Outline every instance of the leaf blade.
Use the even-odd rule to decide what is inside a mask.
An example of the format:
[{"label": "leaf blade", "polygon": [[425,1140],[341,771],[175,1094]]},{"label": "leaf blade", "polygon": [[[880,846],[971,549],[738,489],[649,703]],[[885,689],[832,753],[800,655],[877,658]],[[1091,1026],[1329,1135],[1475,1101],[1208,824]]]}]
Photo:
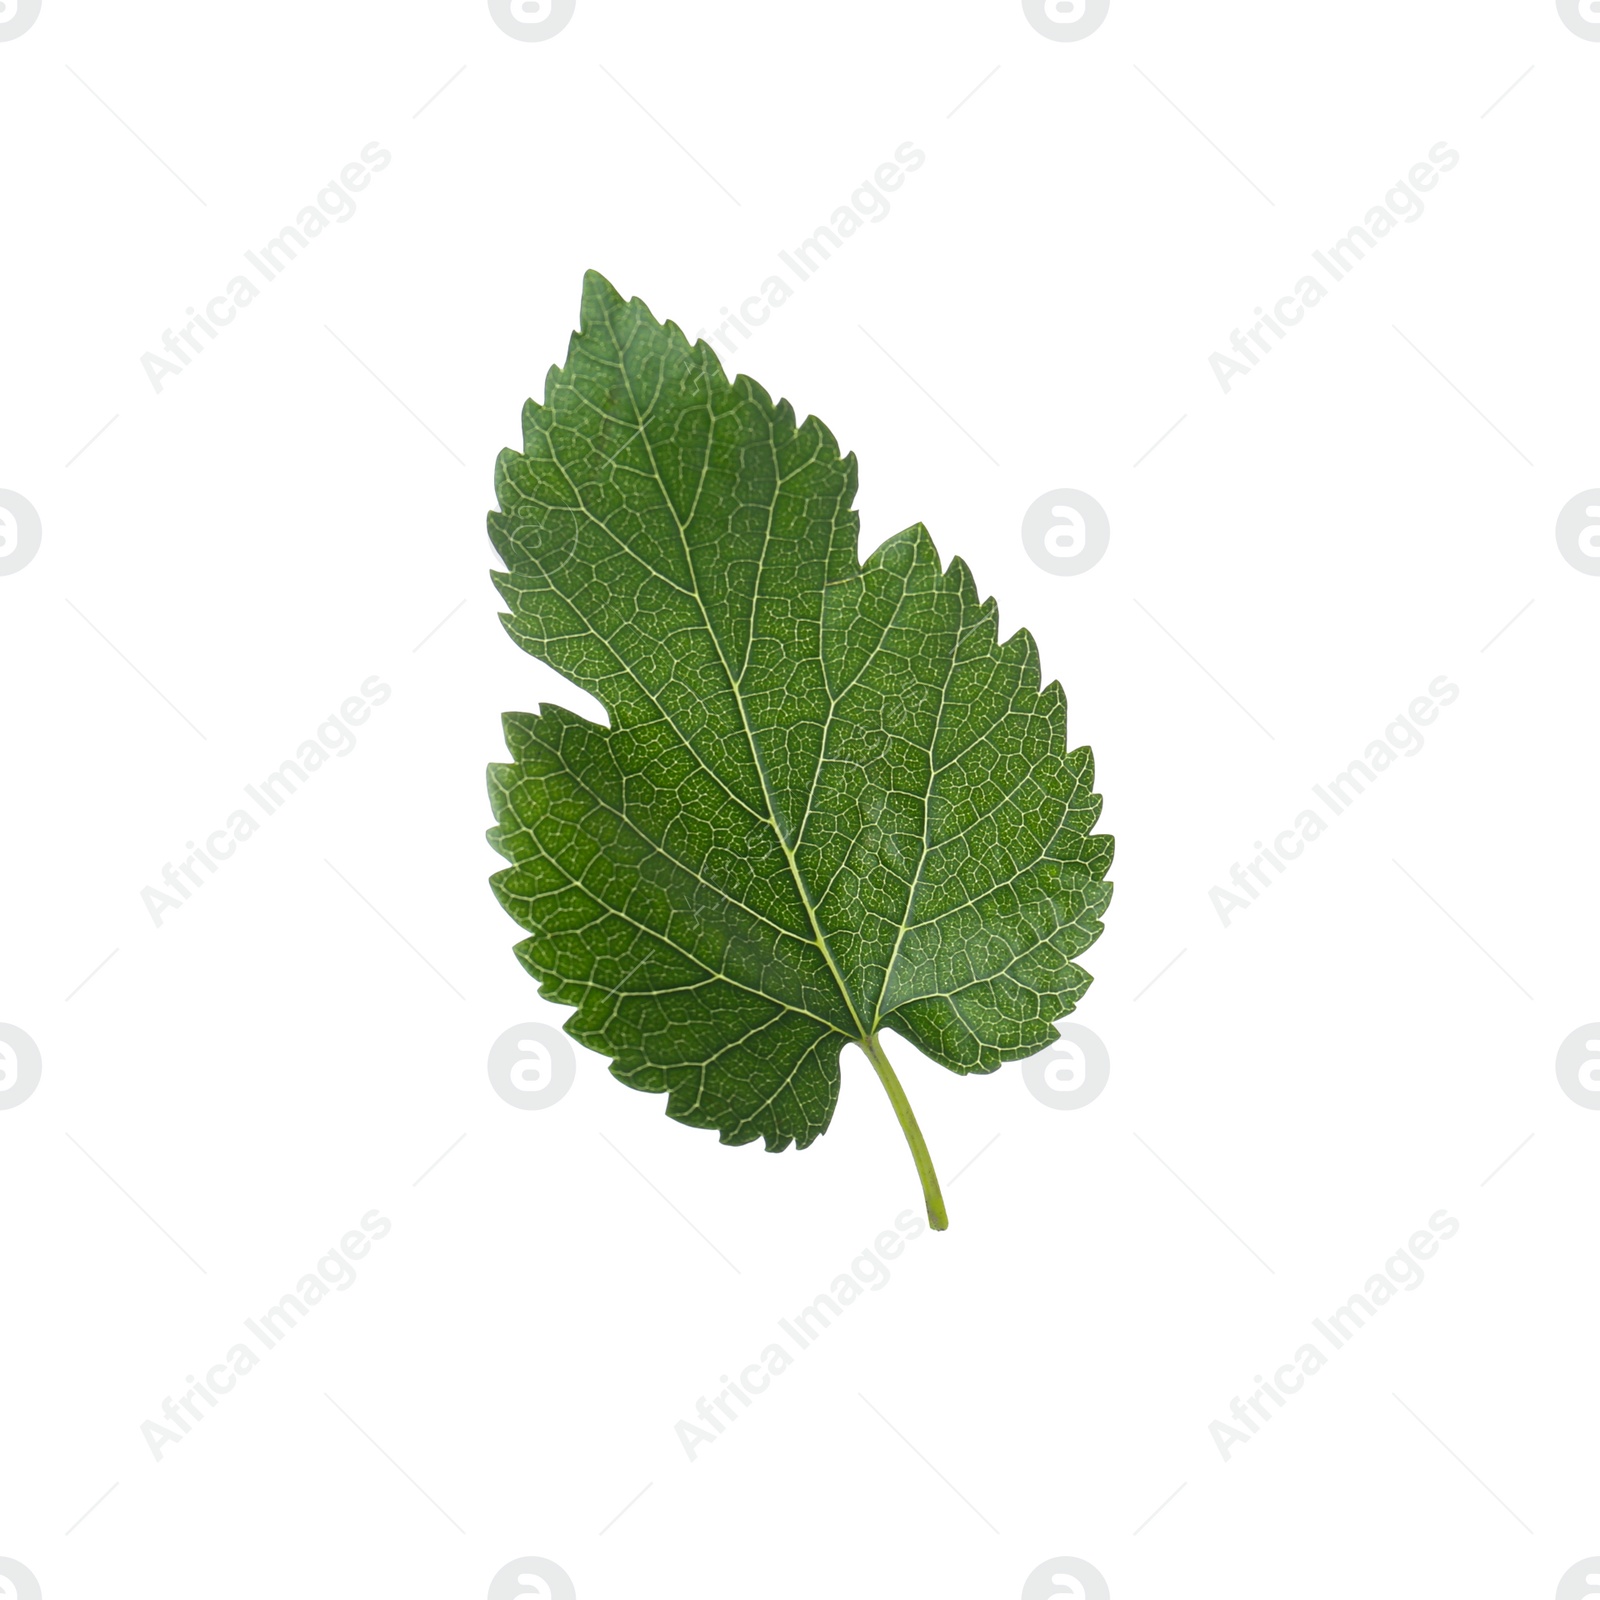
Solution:
[{"label": "leaf blade", "polygon": [[605,704],[609,728],[553,707],[506,719],[512,762],[491,769],[495,846],[512,864],[492,880],[502,905],[531,935],[516,952],[548,998],[577,1008],[567,1027],[634,1087],[668,1094],[668,1115],[736,1142],[805,1146],[825,1131],[837,1101],[841,1045],[891,1026],[952,1071],[987,1071],[1047,1044],[1090,980],[1071,960],[1099,935],[1112,842],[1091,832],[1100,810],[1088,751],[1069,752],[1060,686],[1040,690],[1037,651],[1025,631],[999,642],[995,602],[981,600],[963,562],[942,566],[924,527],[908,528],[859,561],[855,462],[814,417],[803,421],[745,376],[729,381],[712,353],[590,273],[566,366],[550,371],[544,402],[525,407],[523,451],[501,453],[490,525],[510,636]]}]

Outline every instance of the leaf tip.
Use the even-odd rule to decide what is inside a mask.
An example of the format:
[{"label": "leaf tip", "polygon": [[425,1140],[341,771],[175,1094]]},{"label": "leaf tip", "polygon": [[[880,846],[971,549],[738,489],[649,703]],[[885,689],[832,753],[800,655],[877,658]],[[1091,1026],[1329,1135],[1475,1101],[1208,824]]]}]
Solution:
[{"label": "leaf tip", "polygon": [[609,309],[624,304],[623,297],[603,274],[596,269],[590,268],[584,274],[581,297],[581,312],[582,324],[586,328],[592,311],[603,313]]}]

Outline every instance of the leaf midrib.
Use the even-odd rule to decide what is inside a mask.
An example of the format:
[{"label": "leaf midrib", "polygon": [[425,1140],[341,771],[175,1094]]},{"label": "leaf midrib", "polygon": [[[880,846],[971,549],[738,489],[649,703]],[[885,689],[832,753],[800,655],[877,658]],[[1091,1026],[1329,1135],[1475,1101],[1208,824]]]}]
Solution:
[{"label": "leaf midrib", "polygon": [[[794,854],[780,826],[769,779],[748,715],[739,685],[706,610],[684,522],[679,516],[666,480],[660,468],[626,364],[626,346],[612,320],[609,306],[605,313],[606,324],[618,353],[617,368],[636,419],[635,423],[665,503],[679,533],[695,603],[728,682],[762,790],[767,821],[781,849],[819,949],[854,1024],[858,1042],[865,1044],[870,1032],[863,1025],[851,995],[821,927]],[[753,611],[758,598],[760,571],[758,567],[757,592],[752,599]],[[700,476],[703,487],[706,469],[703,461]],[[713,437],[716,418],[711,416]]]}]

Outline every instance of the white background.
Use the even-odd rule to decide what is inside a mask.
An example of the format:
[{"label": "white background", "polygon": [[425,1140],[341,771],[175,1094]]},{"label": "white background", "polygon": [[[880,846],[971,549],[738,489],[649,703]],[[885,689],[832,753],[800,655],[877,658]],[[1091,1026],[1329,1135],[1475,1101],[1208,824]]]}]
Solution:
[{"label": "white background", "polygon": [[[5,831],[0,1018],[38,1041],[43,1083],[0,1121],[0,1546],[55,1600],[78,1596],[480,1595],[513,1557],[557,1561],[583,1597],[1014,1596],[1049,1557],[1092,1561],[1116,1596],[1550,1595],[1596,1549],[1595,1149],[1600,1117],[1560,1091],[1556,1047],[1595,1016],[1595,579],[1561,558],[1556,513],[1598,480],[1595,173],[1600,55],[1543,0],[1518,4],[1114,4],[1092,38],[1052,43],[1017,5],[584,1],[559,37],[521,44],[477,5],[45,4],[37,24],[0,48],[4,205],[0,483],[39,509],[41,553],[0,585]],[[919,1196],[889,1105],[854,1051],[832,1131],[806,1154],[721,1149],[578,1051],[578,1085],[550,1111],[513,1110],[489,1086],[488,1046],[517,1022],[559,1023],[510,954],[518,932],[491,899],[484,765],[503,756],[499,713],[577,696],[501,634],[484,529],[494,459],[567,344],[587,266],[694,334],[750,293],[908,139],[927,161],[732,361],[859,453],[865,544],[920,518],[1039,646],[1097,760],[1117,887],[1078,1020],[1107,1043],[1111,1084],[1086,1110],[1047,1109],[1013,1068],[963,1081],[888,1041],[947,1182],[951,1231],[923,1237],[692,1464],[673,1431]],[[140,1430],[374,1207],[394,1226],[336,1292],[158,1464]],[[158,928],[140,896],[374,673],[394,692],[336,758]],[[387,171],[159,395],[140,362],[373,140],[393,155]],[[1443,140],[1460,164],[1227,396],[1207,362]],[[1443,1207],[1459,1234],[1227,1463],[1207,1431]],[[1207,897],[1443,673],[1460,698],[1228,928]],[[1111,517],[1110,553],[1082,577],[1046,576],[1023,553],[1023,511],[1058,486],[1092,493]]]}]

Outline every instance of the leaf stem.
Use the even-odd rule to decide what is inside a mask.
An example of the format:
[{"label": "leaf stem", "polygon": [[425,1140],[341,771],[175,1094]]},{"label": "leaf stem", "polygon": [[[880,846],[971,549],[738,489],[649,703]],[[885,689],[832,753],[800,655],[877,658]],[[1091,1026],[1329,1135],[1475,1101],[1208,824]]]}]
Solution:
[{"label": "leaf stem", "polygon": [[884,1086],[913,1155],[922,1186],[929,1223],[936,1232],[948,1229],[948,1219],[936,1172],[929,1151],[906,1094],[876,1034],[871,1032],[860,1042]]}]

